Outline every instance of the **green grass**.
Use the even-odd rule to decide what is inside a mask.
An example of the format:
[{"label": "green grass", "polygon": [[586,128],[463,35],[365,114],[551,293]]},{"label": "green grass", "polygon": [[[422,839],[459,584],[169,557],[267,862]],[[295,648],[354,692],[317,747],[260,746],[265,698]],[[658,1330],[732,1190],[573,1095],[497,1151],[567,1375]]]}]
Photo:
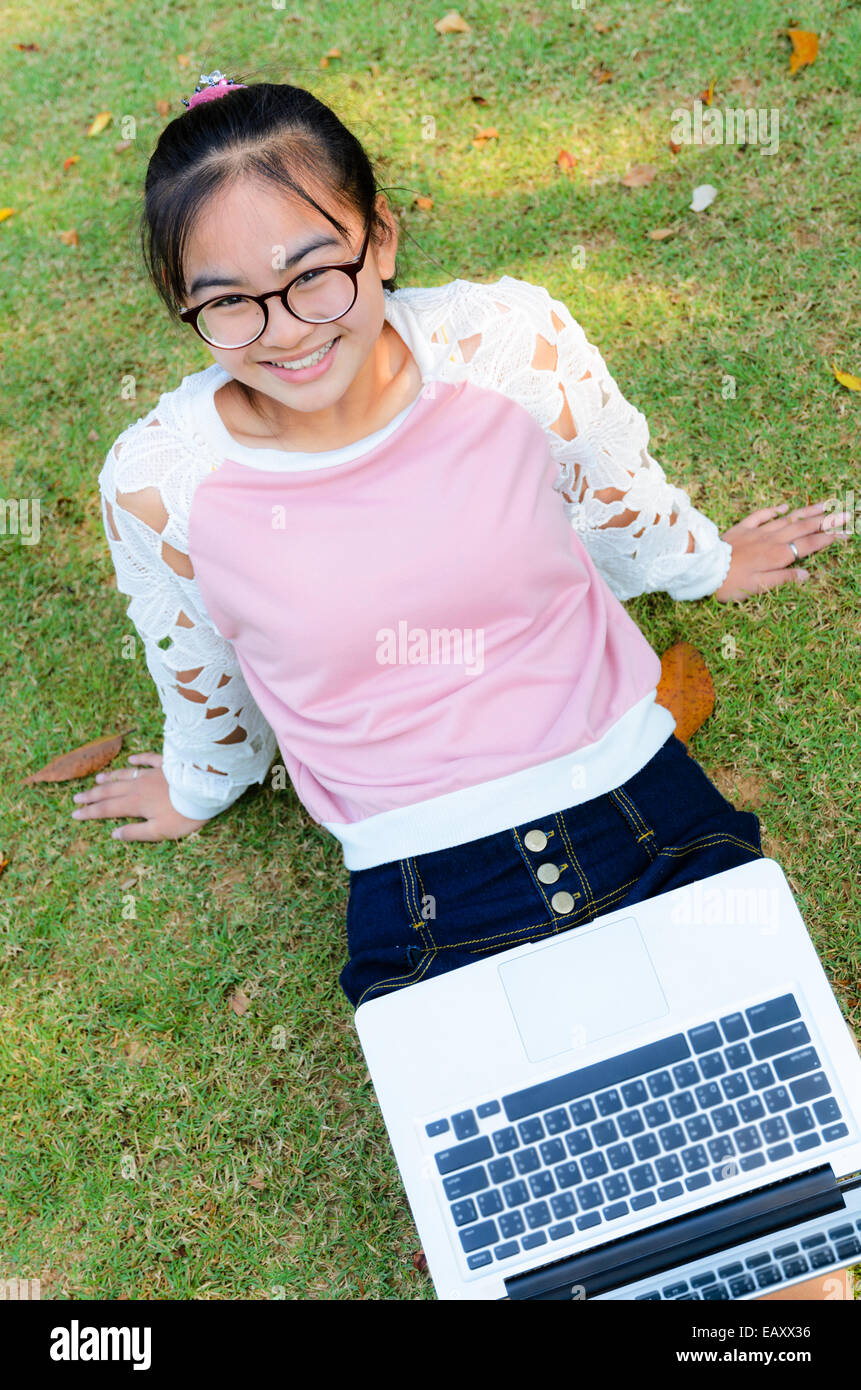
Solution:
[{"label": "green grass", "polygon": [[[209,358],[200,342],[170,326],[139,266],[133,233],[148,155],[164,122],[157,100],[178,115],[200,72],[216,68],[309,86],[363,138],[401,221],[400,284],[524,277],[563,299],[602,352],[626,396],[647,414],[655,457],[722,530],[758,506],[856,493],[859,398],[836,385],[829,363],[861,373],[858,138],[861,8],[807,3],[793,17],[821,35],[818,62],[790,78],[785,6],[754,0],[716,7],[635,1],[623,6],[462,4],[472,33],[439,37],[432,24],[447,8],[413,4],[379,11],[343,0],[285,10],[103,3],[46,4],[21,19],[0,15],[4,54],[0,204],[18,210],[0,227],[3,496],[41,499],[40,544],[2,536],[3,850],[10,862],[0,878],[2,1112],[0,1116],[0,1277],[41,1277],[43,1298],[430,1299],[433,1288],[411,1259],[419,1245],[337,975],[343,961],[347,876],[337,844],[309,818],[291,790],[250,792],[196,837],[150,845],[112,841],[109,821],[71,822],[73,784],[20,788],[19,779],[63,750],[131,724],[122,754],[161,747],[161,709],[144,661],[123,659],[127,598],[117,595],[98,504],[97,474],[115,436]],[[785,869],[847,1020],[861,1037],[858,835],[858,537],[810,559],[811,580],[731,607],[647,595],[627,605],[657,651],[682,637],[701,649],[714,675],[718,705],[691,750],[730,798],[759,812],[765,847]],[[667,149],[672,112],[715,78],[715,104],[780,109],[780,151],[728,147]],[[651,188],[625,190],[618,180],[633,161],[659,166]],[[702,216],[686,211],[694,185],[710,182],[720,196]],[[114,153],[125,115],[138,122],[132,148]],[[84,136],[99,110],[115,113],[103,136]],[[470,141],[480,125],[500,133],[480,151]],[[240,1018],[227,1000],[241,986],[251,1002]],[[645,233],[672,223],[677,237],[656,244]],[[569,175],[554,164],[563,147],[578,161]],[[344,55],[322,70],[318,59],[335,44]],[[413,207],[415,193],[433,197],[432,212]],[[572,248],[583,245],[586,268],[572,268]],[[600,62],[614,79],[599,85],[591,73]],[[755,97],[730,90],[745,78]],[[79,246],[58,240],[74,226]]]}]

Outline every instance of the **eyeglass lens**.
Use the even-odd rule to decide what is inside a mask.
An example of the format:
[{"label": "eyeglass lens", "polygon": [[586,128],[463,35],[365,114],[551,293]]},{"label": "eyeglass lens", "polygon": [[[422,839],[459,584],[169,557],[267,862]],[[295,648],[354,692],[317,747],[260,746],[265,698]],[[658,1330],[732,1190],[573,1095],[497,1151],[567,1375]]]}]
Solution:
[{"label": "eyeglass lens", "polygon": [[[341,316],[352,306],[354,295],[354,279],[336,268],[316,272],[312,271],[291,286],[288,298],[289,307],[304,320],[311,322],[325,322]],[[246,345],[255,339],[263,329],[264,315],[262,307],[247,297],[230,295],[211,303],[198,317],[198,326],[205,337],[215,346],[228,347]]]}]

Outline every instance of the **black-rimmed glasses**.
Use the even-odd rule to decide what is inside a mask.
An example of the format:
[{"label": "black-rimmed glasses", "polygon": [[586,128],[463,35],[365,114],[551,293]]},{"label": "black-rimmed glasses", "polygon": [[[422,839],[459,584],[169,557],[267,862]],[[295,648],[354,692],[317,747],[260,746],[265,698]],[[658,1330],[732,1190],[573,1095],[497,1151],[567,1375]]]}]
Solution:
[{"label": "black-rimmed glasses", "polygon": [[212,346],[230,348],[247,346],[261,336],[268,324],[268,299],[277,295],[288,312],[303,322],[324,323],[340,318],[352,308],[358,293],[357,278],[364,265],[371,229],[369,222],[359,255],[351,261],[314,268],[297,276],[285,287],[262,295],[222,295],[196,307],[181,310],[179,316],[182,321],[191,325],[200,337]]}]

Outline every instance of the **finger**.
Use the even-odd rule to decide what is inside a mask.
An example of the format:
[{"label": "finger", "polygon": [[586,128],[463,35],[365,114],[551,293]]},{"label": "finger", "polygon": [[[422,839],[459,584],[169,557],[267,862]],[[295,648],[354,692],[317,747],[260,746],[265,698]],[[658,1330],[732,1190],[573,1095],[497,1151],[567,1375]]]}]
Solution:
[{"label": "finger", "polygon": [[809,579],[809,573],[805,570],[798,568],[790,567],[783,569],[761,572],[758,577],[760,592],[772,589],[783,583],[792,582],[800,584],[806,583]]},{"label": "finger", "polygon": [[144,775],[144,769],[139,767],[119,767],[103,771],[97,774],[94,781],[99,784],[119,781],[136,780]]},{"label": "finger", "polygon": [[741,526],[750,527],[756,527],[786,511],[789,505],[786,501],[776,506],[757,510],[737,523]]},{"label": "finger", "polygon": [[152,751],[129,754],[129,763],[133,762],[145,764],[156,767],[161,767],[163,760],[163,754]]},{"label": "finger", "polygon": [[136,841],[157,841],[164,837],[158,833],[153,821],[143,821],[117,827],[111,831],[111,837],[116,839]]},{"label": "finger", "polygon": [[78,803],[77,808],[71,813],[72,817],[81,820],[93,818],[117,818],[123,816],[144,814],[139,807],[131,802],[124,788],[120,784],[110,787],[105,787],[77,794],[75,798]]},{"label": "finger", "polygon": [[[794,542],[797,552],[797,558],[804,558],[821,550],[831,545],[838,539],[844,539],[848,537],[831,534],[815,533],[806,537],[800,536]],[[792,563],[791,559],[786,563]]]}]

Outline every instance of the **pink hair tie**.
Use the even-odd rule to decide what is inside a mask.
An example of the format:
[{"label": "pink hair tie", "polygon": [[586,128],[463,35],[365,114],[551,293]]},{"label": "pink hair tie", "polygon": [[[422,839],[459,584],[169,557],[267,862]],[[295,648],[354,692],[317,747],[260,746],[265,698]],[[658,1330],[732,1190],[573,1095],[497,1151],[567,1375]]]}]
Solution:
[{"label": "pink hair tie", "polygon": [[220,70],[216,70],[209,74],[201,74],[200,82],[196,85],[193,96],[188,100],[181,98],[184,105],[189,109],[201,103],[221,97],[232,90],[246,87],[247,84],[239,83],[225,77]]}]

